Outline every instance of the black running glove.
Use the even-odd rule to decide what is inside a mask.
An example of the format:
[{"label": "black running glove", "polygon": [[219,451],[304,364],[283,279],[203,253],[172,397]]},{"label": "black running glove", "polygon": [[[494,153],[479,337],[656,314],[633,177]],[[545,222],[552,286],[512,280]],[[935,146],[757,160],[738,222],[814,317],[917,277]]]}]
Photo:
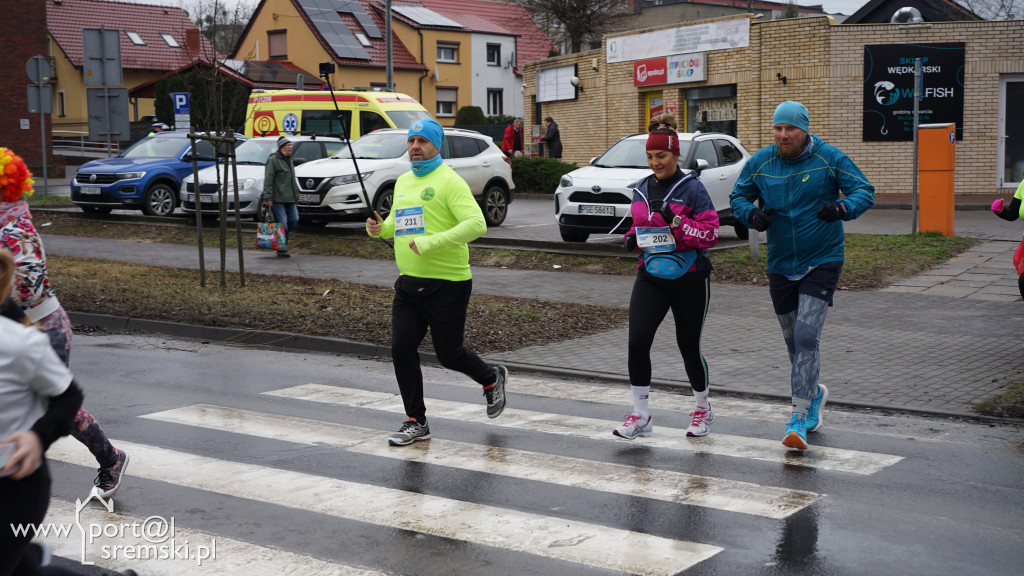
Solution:
[{"label": "black running glove", "polygon": [[749,219],[754,229],[760,232],[763,232],[772,224],[771,213],[775,210],[771,209],[767,212],[766,212],[756,207],[749,215]]},{"label": "black running glove", "polygon": [[637,240],[635,232],[629,234],[625,239],[624,244],[626,252],[632,252],[636,250],[637,244]]},{"label": "black running glove", "polygon": [[673,221],[677,215],[671,210],[670,204],[666,203],[661,207],[660,213],[668,226],[671,226]]},{"label": "black running glove", "polygon": [[817,214],[817,218],[830,223],[841,219],[846,212],[845,206],[838,202],[829,202],[822,205]]}]

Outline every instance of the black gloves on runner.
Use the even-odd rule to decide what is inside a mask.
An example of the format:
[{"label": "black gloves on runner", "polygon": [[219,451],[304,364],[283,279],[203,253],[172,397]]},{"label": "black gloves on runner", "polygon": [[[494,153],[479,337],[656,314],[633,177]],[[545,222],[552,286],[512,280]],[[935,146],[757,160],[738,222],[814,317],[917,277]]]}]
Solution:
[{"label": "black gloves on runner", "polygon": [[817,214],[817,218],[830,223],[839,220],[846,213],[846,209],[844,205],[838,202],[830,202],[822,205]]},{"label": "black gloves on runner", "polygon": [[631,233],[625,238],[624,245],[627,252],[632,252],[636,250],[637,244],[637,240],[635,232]]},{"label": "black gloves on runner", "polygon": [[673,212],[669,203],[665,203],[661,208],[660,213],[664,219],[667,225],[671,226],[674,219],[677,215]]},{"label": "black gloves on runner", "polygon": [[760,232],[763,232],[771,225],[772,221],[770,214],[775,210],[771,209],[767,212],[766,212],[756,207],[749,215],[749,219],[754,229]]}]

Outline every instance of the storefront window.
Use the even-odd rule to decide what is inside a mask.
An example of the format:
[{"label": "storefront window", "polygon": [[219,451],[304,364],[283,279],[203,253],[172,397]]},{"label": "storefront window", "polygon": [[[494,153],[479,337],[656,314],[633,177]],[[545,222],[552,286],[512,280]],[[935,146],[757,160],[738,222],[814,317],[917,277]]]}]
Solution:
[{"label": "storefront window", "polygon": [[692,89],[686,91],[687,108],[686,131],[691,132],[698,131],[706,133],[711,132],[728,134],[733,136],[737,136],[737,116],[736,89],[733,85]]},{"label": "storefront window", "polygon": [[1024,102],[1024,76],[1012,76],[1001,79],[1000,101],[1001,113],[1000,137],[1004,147],[1000,152],[1000,157],[1002,161],[1000,185],[1004,187],[1016,187],[1024,177],[1024,113],[1018,103]]}]

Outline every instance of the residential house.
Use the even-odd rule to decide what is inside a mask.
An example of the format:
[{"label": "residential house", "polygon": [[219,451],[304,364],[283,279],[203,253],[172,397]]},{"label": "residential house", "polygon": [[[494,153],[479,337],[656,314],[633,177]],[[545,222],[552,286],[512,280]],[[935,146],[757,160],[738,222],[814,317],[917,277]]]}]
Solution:
[{"label": "residential house", "polygon": [[[53,97],[52,132],[54,137],[88,134],[88,115],[87,88],[84,76],[83,28],[102,28],[119,31],[122,81],[115,86],[130,89],[151,82],[169,73],[192,64],[212,50],[182,8],[100,0],[46,0],[46,24],[49,37],[49,54],[53,68]],[[129,97],[129,119],[133,121],[155,113],[154,98],[150,97]],[[186,40],[191,33],[191,41]]]},{"label": "residential house", "polygon": [[492,0],[420,0],[424,6],[463,25],[474,32],[472,49],[475,56],[472,62],[472,104],[480,107],[488,115],[509,115],[519,117],[523,116],[522,79],[522,66],[548,57],[558,52],[556,47],[521,5]]},{"label": "residential house", "polygon": [[[555,48],[520,5],[483,0],[402,0],[391,4],[393,90],[413,96],[445,125],[452,125],[459,107],[476,104],[488,114],[523,115],[521,65],[549,56]],[[386,88],[386,4],[377,0],[336,0],[327,4],[321,0],[261,0],[233,52],[233,58],[251,61],[289,61],[300,69],[319,70],[320,63],[335,62],[336,72],[331,82],[335,89]]]},{"label": "residential house", "polygon": [[[473,32],[455,20],[442,15],[418,3],[392,3],[392,24],[396,35],[401,41],[414,48],[414,55],[424,67],[428,73],[421,79],[417,98],[428,111],[432,112],[439,122],[447,126],[452,126],[458,109],[472,103],[473,69],[474,58],[473,43]],[[383,5],[378,5],[383,12]]]},{"label": "residential house", "polygon": [[[261,0],[234,47],[232,59],[251,62],[280,63],[287,62],[300,69],[319,71],[322,63],[335,63],[336,70],[329,82],[334,89],[386,88],[386,26],[383,12],[371,0],[335,0],[328,2],[317,0]],[[424,102],[422,85],[429,71],[410,51],[392,29],[392,60],[394,89]]]}]

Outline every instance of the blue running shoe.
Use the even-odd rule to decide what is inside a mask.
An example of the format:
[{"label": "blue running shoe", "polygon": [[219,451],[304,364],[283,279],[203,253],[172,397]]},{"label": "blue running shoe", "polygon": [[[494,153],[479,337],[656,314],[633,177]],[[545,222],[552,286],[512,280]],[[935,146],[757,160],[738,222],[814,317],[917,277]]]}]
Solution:
[{"label": "blue running shoe", "polygon": [[806,440],[807,425],[805,416],[798,414],[793,414],[791,419],[787,425],[786,434],[782,442],[784,446],[801,450],[805,450],[809,447]]},{"label": "blue running shoe", "polygon": [[815,432],[819,430],[822,424],[822,418],[821,411],[827,402],[828,394],[828,390],[826,386],[819,384],[818,394],[813,398],[808,408],[807,415],[807,432]]}]

